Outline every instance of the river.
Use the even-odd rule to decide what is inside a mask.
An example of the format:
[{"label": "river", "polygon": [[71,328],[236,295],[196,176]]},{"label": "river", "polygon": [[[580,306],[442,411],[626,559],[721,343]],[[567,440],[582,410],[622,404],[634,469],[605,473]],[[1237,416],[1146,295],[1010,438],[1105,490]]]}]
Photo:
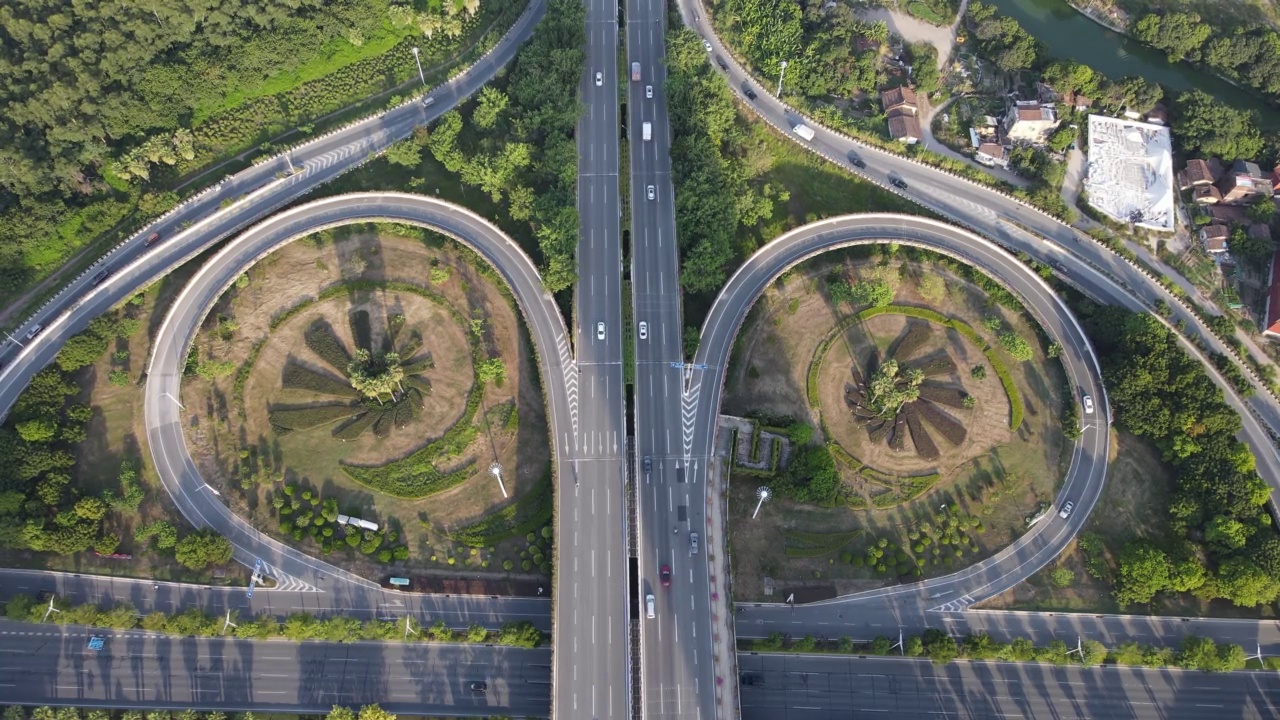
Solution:
[{"label": "river", "polygon": [[1113,80],[1130,75],[1138,75],[1161,84],[1175,91],[1197,88],[1232,106],[1256,111],[1262,128],[1270,130],[1280,128],[1280,111],[1257,97],[1209,73],[1201,71],[1186,63],[1170,64],[1164,54],[1104,27],[1077,12],[1063,0],[983,0],[998,8],[1004,14],[1014,18],[1031,34],[1043,43],[1051,57],[1069,59],[1086,64]]}]

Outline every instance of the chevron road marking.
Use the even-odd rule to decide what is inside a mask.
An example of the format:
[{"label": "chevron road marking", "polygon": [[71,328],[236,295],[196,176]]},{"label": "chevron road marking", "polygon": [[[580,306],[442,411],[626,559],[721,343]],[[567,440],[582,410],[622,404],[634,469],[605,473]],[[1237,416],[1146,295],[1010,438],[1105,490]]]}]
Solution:
[{"label": "chevron road marking", "polygon": [[683,391],[681,399],[682,415],[683,445],[685,458],[691,457],[693,447],[697,408],[699,399],[700,383],[690,385],[687,390]]},{"label": "chevron road marking", "polygon": [[264,574],[275,579],[277,584],[275,588],[260,588],[256,592],[270,592],[274,591],[287,592],[321,592],[319,588],[299,579],[295,578],[280,571],[271,564],[263,563]]},{"label": "chevron road marking", "polygon": [[975,600],[967,594],[960,598],[929,609],[931,612],[964,612]]},{"label": "chevron road marking", "polygon": [[563,336],[557,336],[556,341],[561,363],[563,367],[564,384],[568,401],[572,432],[576,439],[579,427],[578,416],[578,381],[579,371],[576,363],[570,353],[567,339]]}]

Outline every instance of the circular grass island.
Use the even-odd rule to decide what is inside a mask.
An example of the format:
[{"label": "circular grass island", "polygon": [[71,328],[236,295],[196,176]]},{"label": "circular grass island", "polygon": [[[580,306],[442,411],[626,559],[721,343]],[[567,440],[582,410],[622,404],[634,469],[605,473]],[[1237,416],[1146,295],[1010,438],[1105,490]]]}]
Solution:
[{"label": "circular grass island", "polygon": [[[185,436],[201,472],[235,510],[264,532],[373,579],[393,574],[452,576],[479,573],[533,576],[549,572],[551,496],[550,461],[544,410],[529,338],[505,285],[475,254],[430,230],[365,224],[323,232],[284,246],[265,258],[221,298],[202,327],[188,360],[182,398],[192,414]],[[499,465],[507,498],[489,469]]]},{"label": "circular grass island", "polygon": [[[776,599],[776,591],[802,589],[811,597],[851,592],[950,573],[992,555],[1027,530],[1027,517],[1051,500],[1069,459],[1069,446],[1061,430],[1065,374],[1039,330],[1012,296],[979,272],[932,253],[881,246],[833,252],[792,269],[757,302],[744,325],[729,368],[723,413],[747,419],[735,423],[738,444],[730,485],[730,532],[736,589],[748,600]],[[765,483],[775,494],[754,522],[755,490]]]}]

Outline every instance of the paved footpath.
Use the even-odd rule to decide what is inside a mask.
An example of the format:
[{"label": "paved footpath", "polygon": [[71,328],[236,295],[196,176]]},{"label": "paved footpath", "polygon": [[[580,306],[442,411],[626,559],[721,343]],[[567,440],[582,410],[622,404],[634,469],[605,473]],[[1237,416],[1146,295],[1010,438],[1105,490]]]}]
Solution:
[{"label": "paved footpath", "polygon": [[727,553],[718,551],[722,547],[727,549],[727,541],[722,544],[721,539],[727,537],[728,476],[721,470],[726,458],[721,452],[718,436],[714,444],[715,456],[707,460],[707,522],[705,546],[708,550],[711,595],[713,664],[715,669],[717,714],[719,718],[728,719],[741,717],[737,681],[737,656],[728,585],[729,573],[729,559]]}]

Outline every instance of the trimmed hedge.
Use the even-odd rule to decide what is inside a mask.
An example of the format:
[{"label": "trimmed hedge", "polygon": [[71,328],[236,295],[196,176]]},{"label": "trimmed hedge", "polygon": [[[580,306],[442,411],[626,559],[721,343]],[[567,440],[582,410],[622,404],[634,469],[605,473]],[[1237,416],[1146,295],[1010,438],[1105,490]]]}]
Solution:
[{"label": "trimmed hedge", "polygon": [[291,363],[285,367],[281,386],[286,389],[305,390],[322,394],[348,398],[357,398],[357,392],[349,383],[338,380],[327,374],[321,373],[301,365]]},{"label": "trimmed hedge", "polygon": [[341,372],[345,372],[352,359],[351,355],[342,345],[334,334],[333,329],[326,323],[319,321],[307,329],[304,334],[305,345],[332,367]]},{"label": "trimmed hedge", "polygon": [[488,547],[512,537],[524,536],[551,523],[554,506],[554,493],[551,476],[547,474],[537,484],[515,503],[487,516],[478,522],[450,534],[450,539],[469,547]]},{"label": "trimmed hedge", "polygon": [[359,406],[327,405],[314,407],[274,410],[269,415],[269,420],[272,425],[279,428],[290,430],[306,430],[330,423],[340,419],[353,417],[363,412],[363,408]]},{"label": "trimmed hedge", "polygon": [[332,434],[334,438],[342,440],[353,440],[364,434],[373,424],[378,419],[379,414],[370,412],[366,412],[353,420],[335,429]]}]

